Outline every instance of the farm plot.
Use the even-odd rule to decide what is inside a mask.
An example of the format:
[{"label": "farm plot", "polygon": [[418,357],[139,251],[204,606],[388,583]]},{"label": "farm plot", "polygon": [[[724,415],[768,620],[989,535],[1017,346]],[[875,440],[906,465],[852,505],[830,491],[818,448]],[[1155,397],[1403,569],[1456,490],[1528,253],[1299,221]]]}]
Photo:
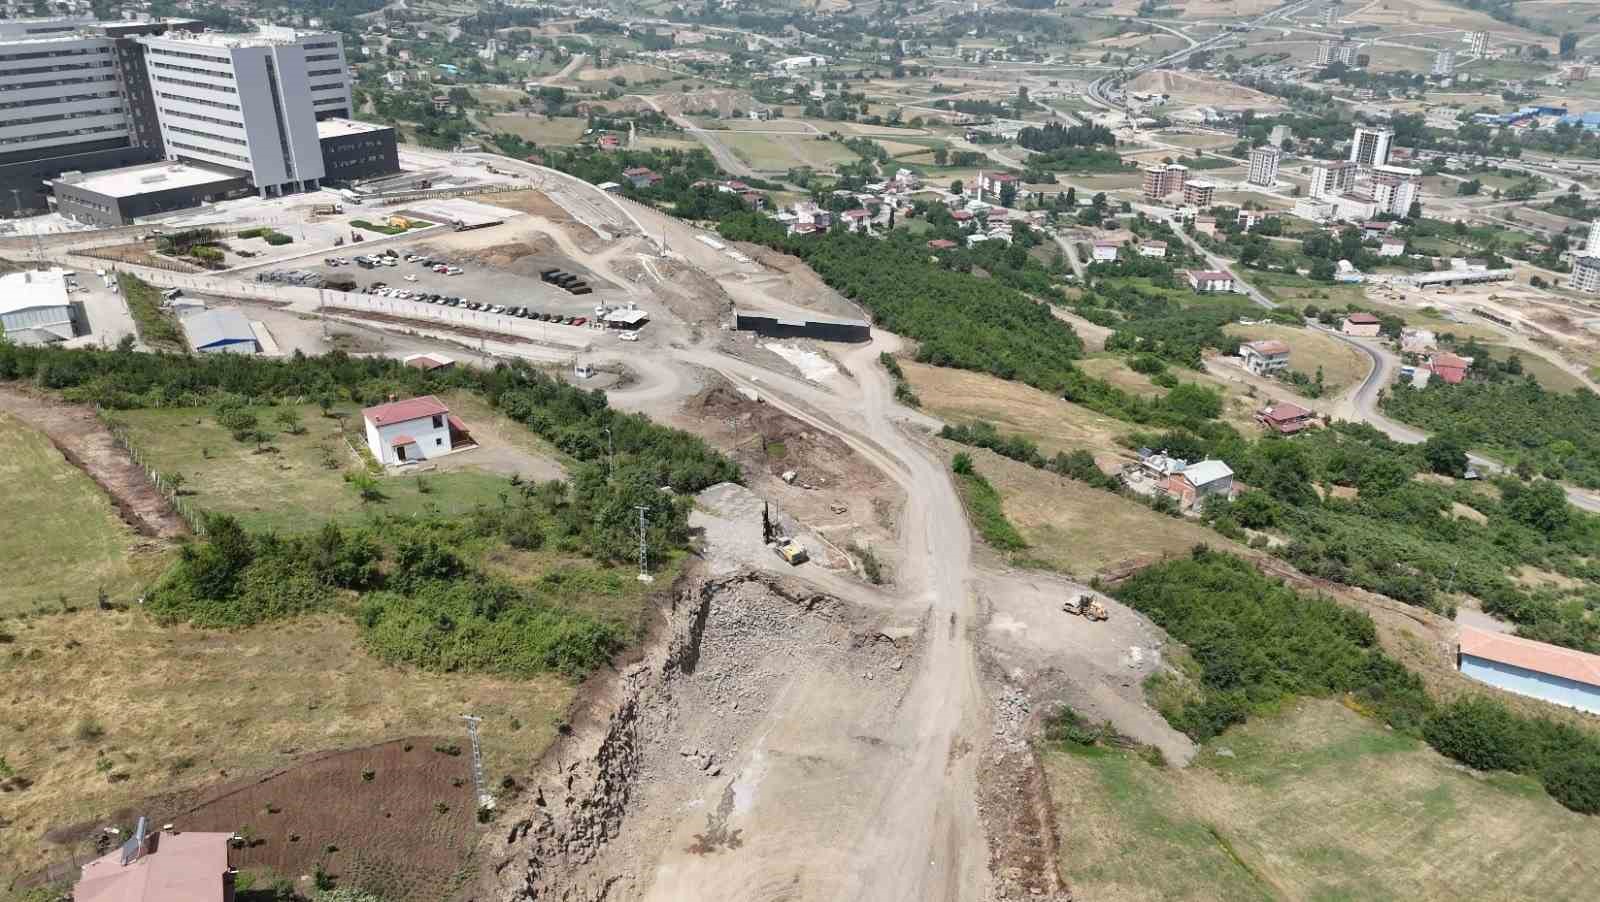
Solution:
[{"label": "farm plot", "polygon": [[582,136],[587,124],[586,119],[569,117],[546,117],[538,114],[524,115],[505,114],[486,117],[484,121],[494,132],[507,132],[539,145],[565,145],[577,143]]},{"label": "farm plot", "polygon": [[1319,369],[1324,373],[1325,396],[1331,396],[1365,378],[1371,366],[1369,359],[1360,351],[1324,333],[1305,328],[1271,324],[1259,324],[1250,326],[1232,325],[1225,327],[1227,333],[1248,340],[1277,339],[1290,346],[1290,368],[1314,376]]},{"label": "farm plot", "polygon": [[832,168],[836,164],[860,159],[857,155],[838,142],[795,136],[740,133],[717,133],[717,140],[726,145],[741,159],[758,170],[783,170],[791,167],[806,166],[822,169]]},{"label": "farm plot", "polygon": [[62,455],[43,434],[0,412],[0,521],[10,525],[0,533],[0,560],[6,561],[6,577],[0,581],[0,617],[32,610],[42,605],[84,607],[95,606],[100,592],[119,602],[131,601],[165,565],[168,558],[166,543],[143,539],[120,518],[115,507],[96,484]]}]

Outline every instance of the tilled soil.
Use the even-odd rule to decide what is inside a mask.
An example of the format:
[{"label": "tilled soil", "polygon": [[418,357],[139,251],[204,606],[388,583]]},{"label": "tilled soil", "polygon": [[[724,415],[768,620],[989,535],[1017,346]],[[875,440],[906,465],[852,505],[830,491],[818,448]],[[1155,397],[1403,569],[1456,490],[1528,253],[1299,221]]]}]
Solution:
[{"label": "tilled soil", "polygon": [[88,406],[64,403],[32,394],[16,384],[0,386],[0,408],[47,436],[72,464],[85,472],[112,500],[124,520],[144,537],[173,538],[189,533],[188,527],[145,473],[115,442],[110,431]]}]

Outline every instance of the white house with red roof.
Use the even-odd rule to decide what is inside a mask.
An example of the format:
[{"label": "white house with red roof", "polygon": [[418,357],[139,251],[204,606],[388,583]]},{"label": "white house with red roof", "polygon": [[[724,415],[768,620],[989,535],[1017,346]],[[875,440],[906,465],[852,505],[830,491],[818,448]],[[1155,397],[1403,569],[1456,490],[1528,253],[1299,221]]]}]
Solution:
[{"label": "white house with red roof", "polygon": [[402,465],[439,457],[473,445],[463,423],[436,396],[428,395],[364,408],[363,414],[367,444],[375,459],[383,465]]},{"label": "white house with red roof", "polygon": [[1464,675],[1507,691],[1594,713],[1600,713],[1600,656],[1507,634],[1461,626],[1457,651],[1458,668]]}]

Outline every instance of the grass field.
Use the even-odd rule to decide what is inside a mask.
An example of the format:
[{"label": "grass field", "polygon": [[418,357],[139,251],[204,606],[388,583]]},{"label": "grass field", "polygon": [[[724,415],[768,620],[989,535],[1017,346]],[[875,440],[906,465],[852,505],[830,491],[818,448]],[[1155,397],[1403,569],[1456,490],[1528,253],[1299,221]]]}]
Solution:
[{"label": "grass field", "polygon": [[157,627],[139,611],[42,616],[15,624],[11,653],[0,659],[0,680],[6,685],[5,756],[16,773],[35,782],[27,791],[6,795],[7,830],[0,830],[0,874],[19,874],[52,859],[42,835],[50,828],[99,819],[150,795],[242,776],[289,763],[297,753],[353,747],[392,738],[426,735],[465,737],[459,715],[466,710],[482,716],[486,770],[495,786],[505,773],[525,774],[552,738],[574,688],[555,677],[518,680],[398,670],[380,663],[363,652],[355,623],[347,616],[324,615],[233,632]]},{"label": "grass field", "polygon": [[1290,367],[1313,377],[1320,366],[1323,371],[1327,397],[1335,395],[1343,389],[1365,378],[1370,368],[1370,361],[1362,352],[1324,333],[1307,328],[1272,324],[1258,324],[1250,326],[1232,325],[1225,327],[1226,333],[1250,340],[1278,339],[1290,346]]},{"label": "grass field", "polygon": [[587,123],[585,119],[573,117],[547,118],[541,115],[496,115],[487,117],[482,121],[496,132],[508,132],[539,145],[565,145],[577,143],[582,136]]},{"label": "grass field", "polygon": [[985,419],[1007,434],[1020,434],[1036,442],[1046,454],[1085,448],[1100,457],[1115,447],[1115,439],[1133,428],[1128,424],[1103,416],[1031,387],[977,373],[902,361],[901,365],[907,379],[928,413],[957,425]]},{"label": "grass field", "polygon": [[[343,476],[358,467],[340,435],[337,420],[323,417],[315,405],[297,407],[307,430],[302,436],[282,431],[273,418],[279,408],[260,408],[257,413],[263,427],[276,432],[269,445],[277,450],[259,454],[253,442],[237,442],[205,408],[153,409],[119,412],[118,417],[128,428],[131,441],[161,473],[179,472],[186,478],[182,489],[189,502],[206,512],[234,514],[247,528],[297,532],[316,528],[329,520],[354,524],[370,513],[410,515],[436,509],[443,513],[465,512],[478,504],[496,503],[507,482],[503,476],[467,469],[423,475],[428,492],[420,491],[414,475],[379,479],[383,500],[364,503]],[[364,448],[359,412],[345,408],[355,444]],[[324,466],[325,459],[335,462],[336,467]]]},{"label": "grass field", "polygon": [[34,610],[41,605],[94,606],[102,588],[114,601],[129,602],[163,569],[169,554],[157,544],[146,542],[122,521],[102,490],[80,470],[66,461],[45,436],[0,413],[0,519],[10,527],[0,532],[0,560],[5,561],[5,577],[0,582],[0,616]]},{"label": "grass field", "polygon": [[1274,300],[1299,306],[1311,304],[1321,307],[1333,306],[1342,308],[1348,304],[1361,304],[1365,302],[1366,292],[1360,284],[1325,284],[1296,274],[1260,271],[1251,271],[1247,279],[1266,295]]},{"label": "grass field", "polygon": [[1560,392],[1570,391],[1585,385],[1580,379],[1556,365],[1543,356],[1524,350],[1490,343],[1486,345],[1492,350],[1494,357],[1502,359],[1514,351],[1518,354],[1521,360],[1524,372],[1533,376],[1548,390]]},{"label": "grass field", "polygon": [[1331,701],[1302,701],[1279,713],[1232,729],[1203,747],[1194,765],[1182,771],[1154,767],[1130,752],[1047,750],[1044,759],[1062,832],[1061,864],[1076,897],[1110,901],[1308,899],[1316,900],[1583,899],[1600,895],[1600,873],[1588,852],[1600,836],[1592,820],[1563,809],[1528,779],[1468,773],[1417,741],[1391,732]]},{"label": "grass field", "polygon": [[860,159],[856,154],[837,142],[806,137],[740,133],[718,133],[717,139],[728,146],[739,158],[758,170],[781,170],[798,166],[810,166],[821,169],[830,168],[837,164]]}]

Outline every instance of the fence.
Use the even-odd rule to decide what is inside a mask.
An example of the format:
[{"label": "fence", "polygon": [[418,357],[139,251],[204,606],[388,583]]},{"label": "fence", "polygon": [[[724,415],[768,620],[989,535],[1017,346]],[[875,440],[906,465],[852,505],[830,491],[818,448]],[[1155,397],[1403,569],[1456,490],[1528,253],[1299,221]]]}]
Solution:
[{"label": "fence", "polygon": [[532,185],[520,183],[495,183],[483,185],[401,192],[391,195],[373,195],[362,198],[363,201],[371,200],[380,206],[390,206],[420,200],[487,195],[534,190]]},{"label": "fence", "polygon": [[130,442],[126,428],[107,417],[103,409],[97,407],[97,415],[106,426],[117,446],[128,454],[129,458],[144,471],[175,511],[197,536],[206,535],[203,512],[184,500],[170,480],[148,463],[145,456]]}]

